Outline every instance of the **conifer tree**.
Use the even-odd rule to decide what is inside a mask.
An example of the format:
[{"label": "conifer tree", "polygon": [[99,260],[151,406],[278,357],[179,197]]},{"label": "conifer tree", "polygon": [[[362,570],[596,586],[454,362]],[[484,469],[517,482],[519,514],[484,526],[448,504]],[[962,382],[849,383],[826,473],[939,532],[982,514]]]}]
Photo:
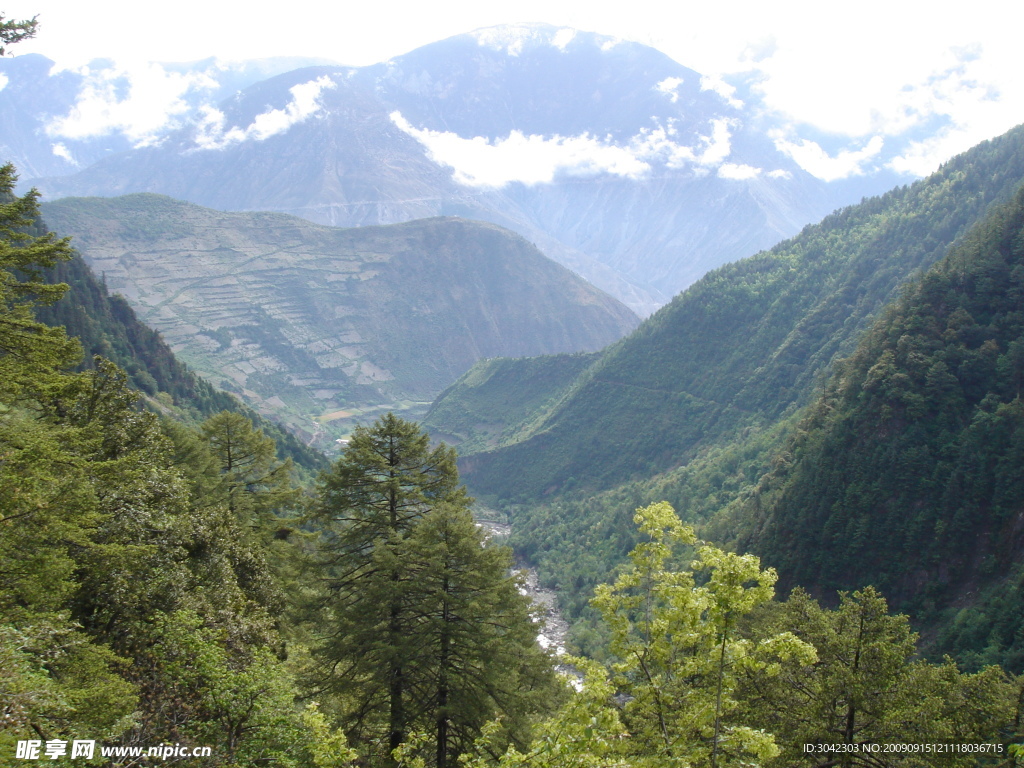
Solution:
[{"label": "conifer tree", "polygon": [[2,56],[7,52],[5,46],[14,43],[33,37],[36,33],[38,25],[37,19],[34,16],[32,19],[16,21],[12,19],[5,19],[4,14],[0,13],[0,56]]},{"label": "conifer tree", "polygon": [[434,764],[439,768],[454,766],[459,755],[469,750],[487,720],[499,713],[506,727],[504,737],[525,745],[528,728],[523,716],[544,709],[555,687],[551,658],[538,647],[529,598],[520,592],[521,577],[510,572],[512,564],[509,549],[486,545],[484,534],[465,507],[438,505],[422,519],[403,546],[388,553],[410,573],[410,589],[406,598],[419,620],[414,627],[417,670],[421,671],[413,691],[422,724],[417,727],[430,734]]},{"label": "conifer tree", "polygon": [[528,600],[519,593],[519,578],[510,574],[511,560],[506,549],[488,546],[472,519],[467,495],[458,481],[454,451],[445,446],[430,449],[427,436],[415,424],[387,414],[369,428],[357,428],[344,455],[322,479],[315,520],[323,529],[320,558],[325,594],[319,607],[316,685],[347,700],[342,720],[354,744],[363,748],[377,764],[396,765],[393,754],[398,747],[440,768],[451,767],[489,719],[500,714],[506,726],[503,736],[524,742],[529,714],[543,709],[555,686],[550,661],[538,646]]},{"label": "conifer tree", "polygon": [[417,617],[402,592],[408,591],[411,574],[392,556],[426,513],[439,504],[466,506],[469,500],[458,482],[454,450],[443,446],[430,450],[427,435],[414,424],[387,413],[371,427],[357,427],[343,456],[321,477],[319,502],[313,518],[324,529],[320,561],[327,589],[320,619],[324,640],[315,651],[321,662],[318,685],[325,690],[359,692],[346,724],[357,740],[383,739],[387,756],[404,742],[414,713],[407,709],[410,696],[411,661],[416,655],[413,630]]},{"label": "conifer tree", "polygon": [[25,390],[35,392],[52,380],[55,370],[78,362],[80,352],[78,344],[67,336],[63,328],[52,328],[36,321],[33,312],[36,305],[56,302],[68,288],[63,284],[48,284],[40,277],[41,268],[53,267],[57,262],[71,258],[72,252],[67,239],[59,239],[52,233],[35,236],[30,230],[38,215],[38,192],[33,190],[21,197],[14,197],[13,192],[17,177],[13,165],[7,164],[0,167],[0,398],[6,400],[17,397]]},{"label": "conifer tree", "polygon": [[213,453],[215,468],[220,477],[228,508],[235,514],[247,513],[256,515],[283,507],[296,498],[298,491],[291,486],[292,460],[288,459],[282,462],[277,461],[275,441],[254,427],[251,421],[241,414],[228,411],[223,411],[206,420],[200,428]]}]

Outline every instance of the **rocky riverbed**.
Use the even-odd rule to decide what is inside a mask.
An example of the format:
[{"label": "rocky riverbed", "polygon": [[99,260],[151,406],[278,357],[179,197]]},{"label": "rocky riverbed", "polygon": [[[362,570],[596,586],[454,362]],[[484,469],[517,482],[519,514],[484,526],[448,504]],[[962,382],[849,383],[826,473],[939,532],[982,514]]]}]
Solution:
[{"label": "rocky riverbed", "polygon": [[[565,640],[569,626],[557,608],[557,595],[554,591],[541,587],[536,570],[523,563],[517,563],[516,568],[525,575],[522,591],[531,598],[535,606],[535,618],[544,625],[538,635],[538,641],[543,648],[553,648],[557,654],[565,653]],[[480,521],[479,525],[483,527],[491,537],[506,538],[511,534],[511,525],[490,521]]]}]

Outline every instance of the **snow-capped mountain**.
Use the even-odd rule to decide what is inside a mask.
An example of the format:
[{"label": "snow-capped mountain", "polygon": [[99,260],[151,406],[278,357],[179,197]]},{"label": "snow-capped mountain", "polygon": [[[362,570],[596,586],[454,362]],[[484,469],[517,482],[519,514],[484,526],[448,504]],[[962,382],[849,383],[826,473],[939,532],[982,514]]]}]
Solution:
[{"label": "snow-capped mountain", "polygon": [[[778,128],[749,92],[738,93],[641,44],[547,25],[518,25],[481,30],[434,43],[387,62],[363,68],[323,66],[295,70],[253,83],[222,102],[183,96],[174,117],[142,137],[116,129],[81,146],[69,144],[63,134],[90,103],[86,87],[51,74],[66,103],[77,86],[80,94],[65,116],[52,117],[36,146],[23,139],[22,171],[50,197],[158,192],[223,210],[281,210],[321,223],[348,226],[395,222],[435,215],[455,215],[490,220],[518,231],[554,257],[645,315],[714,267],[766,248],[839,205],[892,186],[892,174],[864,177],[857,184],[826,182],[802,169],[772,135]],[[55,171],[54,153],[63,152],[83,168]],[[0,143],[32,133],[3,126]],[[185,94],[214,95],[221,86],[194,87]],[[2,99],[20,76],[10,67]],[[119,103],[116,89],[105,93],[112,114]],[[196,70],[184,70],[180,77],[201,80]]]}]

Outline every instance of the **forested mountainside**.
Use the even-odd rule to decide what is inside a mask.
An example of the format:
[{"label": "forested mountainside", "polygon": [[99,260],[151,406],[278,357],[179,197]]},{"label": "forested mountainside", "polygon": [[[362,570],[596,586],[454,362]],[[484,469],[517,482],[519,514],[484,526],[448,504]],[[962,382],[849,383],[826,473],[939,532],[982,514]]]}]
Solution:
[{"label": "forested mountainside", "polygon": [[[132,315],[82,268],[68,243],[40,227],[36,191],[14,197],[16,176],[10,164],[0,167],[0,764],[39,762],[124,768],[158,762],[228,768],[592,768],[732,767],[965,768],[1016,766],[1024,756],[1024,680],[995,665],[964,673],[950,658],[934,664],[917,658],[917,637],[873,587],[840,596],[836,608],[823,608],[800,589],[776,602],[774,568],[701,541],[665,501],[635,510],[638,545],[591,602],[607,638],[605,660],[559,658],[539,646],[537,617],[507,548],[496,545],[473,519],[452,448],[431,443],[420,426],[389,413],[352,431],[351,440],[313,486],[297,487],[292,464],[244,414],[224,410],[190,426],[215,400]],[[988,372],[992,348],[1006,339],[1008,350],[994,361],[995,390],[963,394],[981,410],[1019,405],[1024,194],[962,249],[986,268],[955,264],[926,286],[932,304],[961,290],[995,297],[1004,283],[1011,297],[990,316],[967,300],[950,314],[939,345],[909,316],[893,355],[885,348],[863,380],[879,369],[888,390],[881,417],[928,406],[900,371],[900,341],[912,331],[973,388]],[[518,394],[523,365],[501,361],[477,367],[479,400],[503,398],[505,420],[553,402],[587,359],[557,355],[525,366],[544,386]],[[84,345],[117,356],[133,368],[132,377],[103,357],[82,360],[83,342],[38,319],[44,310],[83,326]],[[0,13],[0,47],[34,35],[37,20],[8,21]],[[935,362],[924,381],[956,401],[954,386]],[[492,443],[503,432],[465,420],[469,439]],[[79,303],[59,305],[76,288],[84,294]],[[557,661],[584,680],[558,673]]]},{"label": "forested mountainside", "polygon": [[539,500],[572,476],[585,489],[599,490],[684,464],[700,449],[745,428],[769,426],[789,409],[807,402],[821,373],[837,354],[849,353],[874,313],[892,299],[911,274],[934,263],[992,204],[1007,201],[1024,179],[1024,127],[956,157],[930,178],[840,211],[771,250],[710,273],[621,342],[607,349],[580,377],[550,414],[514,444],[474,454],[462,460],[468,484],[478,493],[506,499]]},{"label": "forested mountainside", "polygon": [[[953,159],[932,177],[838,212],[770,251],[713,272],[643,324],[635,333],[605,351],[564,393],[543,420],[521,431],[509,423],[504,434],[517,434],[518,442],[471,454],[460,460],[464,475],[475,494],[510,501],[516,520],[513,543],[539,566],[543,579],[562,590],[570,616],[585,611],[588,592],[635,543],[626,511],[659,499],[669,499],[686,519],[704,521],[758,481],[795,420],[798,408],[812,401],[833,357],[851,353],[876,312],[898,296],[901,285],[916,271],[936,262],[992,205],[1007,201],[1024,179],[1024,130],[1019,128]],[[459,403],[438,401],[434,412],[455,411]]]},{"label": "forested mountainside", "polygon": [[738,546],[758,552],[783,575],[785,586],[804,585],[820,596],[874,584],[899,608],[935,626],[938,612],[945,620],[937,647],[978,663],[999,663],[1018,671],[1024,670],[1024,392],[1024,188],[1009,205],[999,208],[884,312],[851,356],[837,365],[825,392],[812,404],[768,473],[735,512],[744,531]]},{"label": "forested mountainside", "polygon": [[[221,410],[192,428],[143,408],[124,371],[100,357],[86,370],[76,370],[83,346],[62,327],[40,323],[36,311],[61,302],[70,285],[47,282],[43,273],[74,257],[67,241],[39,230],[35,194],[13,198],[13,168],[0,166],[0,670],[0,761],[66,758],[104,765],[135,765],[156,745],[161,759],[203,756],[213,767],[272,765],[311,768],[359,763],[392,766],[391,749],[405,745],[410,756],[424,745],[405,744],[407,734],[436,726],[437,766],[465,751],[499,707],[508,718],[499,740],[528,740],[528,719],[553,708],[560,691],[548,656],[537,646],[534,622],[505,549],[488,545],[473,521],[448,448],[431,449],[416,425],[389,416],[380,426],[393,472],[382,479],[372,461],[382,455],[369,430],[357,430],[347,462],[333,468],[342,483],[321,476],[317,504],[294,483],[292,461],[276,459],[274,443],[242,414]],[[155,390],[156,408],[181,416],[153,374],[185,371],[170,359],[147,375],[131,346],[161,347],[130,320],[104,317],[105,291],[96,290],[62,314],[72,318],[99,307],[88,340],[127,356],[143,385]],[[399,637],[419,654],[402,660],[402,685],[389,687],[392,718],[365,666],[346,678],[346,664],[375,665],[387,679]],[[479,672],[471,681],[453,669],[449,656]],[[377,524],[392,526],[387,546],[376,546]],[[377,508],[389,500],[403,510],[399,519]],[[441,594],[441,623],[426,619]],[[398,567],[376,568],[386,554],[400,559]],[[89,272],[71,269],[80,287],[89,285]],[[379,623],[382,612],[392,623],[382,643]],[[315,690],[326,706],[298,701]],[[378,510],[353,526],[348,515]],[[461,707],[443,708],[449,691]],[[437,641],[445,650],[438,657],[428,650]],[[344,543],[367,534],[353,550]],[[335,622],[344,615],[348,633]]]},{"label": "forested mountainside", "polygon": [[378,227],[342,229],[312,224],[296,217],[270,213],[225,213],[155,195],[133,195],[120,198],[67,199],[44,205],[45,216],[60,233],[74,235],[76,245],[112,289],[124,294],[146,322],[152,324],[192,367],[217,384],[237,393],[262,412],[275,415],[307,440],[326,446],[358,422],[389,409],[421,414],[432,399],[480,358],[596,350],[622,337],[640,322],[629,309],[546,257],[520,237],[495,225],[455,218],[439,218]]}]

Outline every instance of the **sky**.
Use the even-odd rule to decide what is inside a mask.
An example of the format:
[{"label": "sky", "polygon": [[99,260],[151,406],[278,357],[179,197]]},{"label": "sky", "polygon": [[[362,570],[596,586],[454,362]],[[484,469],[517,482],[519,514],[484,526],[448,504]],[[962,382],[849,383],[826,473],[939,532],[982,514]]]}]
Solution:
[{"label": "sky", "polygon": [[16,46],[12,53],[40,52],[66,67],[77,67],[94,58],[110,58],[136,68],[153,61],[190,61],[215,56],[225,61],[281,56],[321,57],[352,66],[372,64],[449,36],[504,23],[540,21],[647,43],[708,77],[741,77],[757,80],[767,106],[792,123],[832,137],[828,150],[797,135],[782,140],[802,165],[834,169],[851,167],[889,138],[924,125],[938,125],[930,137],[900,157],[898,170],[923,176],[945,159],[1024,121],[1024,79],[1019,58],[1019,36],[1024,16],[1024,4],[993,0],[954,4],[940,0],[861,0],[855,3],[741,1],[725,3],[635,0],[613,4],[579,0],[393,1],[377,4],[350,1],[292,0],[288,2],[192,0],[155,4],[118,0],[0,0],[0,9],[7,18],[40,17],[39,37]]}]

